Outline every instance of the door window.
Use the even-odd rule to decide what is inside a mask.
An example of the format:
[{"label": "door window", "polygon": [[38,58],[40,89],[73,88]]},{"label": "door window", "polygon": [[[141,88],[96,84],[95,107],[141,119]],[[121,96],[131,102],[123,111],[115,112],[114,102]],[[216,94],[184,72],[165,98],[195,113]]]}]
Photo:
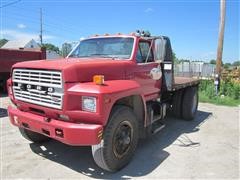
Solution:
[{"label": "door window", "polygon": [[152,62],[154,61],[153,56],[152,48],[150,51],[150,44],[147,42],[140,42],[139,45],[137,53],[137,58],[136,56],[137,62],[138,63]]}]

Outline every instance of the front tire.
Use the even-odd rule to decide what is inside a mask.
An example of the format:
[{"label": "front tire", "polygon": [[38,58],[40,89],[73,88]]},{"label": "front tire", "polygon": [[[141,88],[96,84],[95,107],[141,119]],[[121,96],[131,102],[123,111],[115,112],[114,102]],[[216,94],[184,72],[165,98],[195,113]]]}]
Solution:
[{"label": "front tire", "polygon": [[22,136],[26,139],[33,142],[38,143],[45,142],[50,140],[50,138],[41,134],[34,132],[24,128],[19,128],[19,130]]},{"label": "front tire", "polygon": [[122,168],[128,164],[133,156],[137,146],[139,134],[138,136],[138,122],[136,117],[131,108],[124,106],[119,105],[114,107],[111,113],[109,121],[104,131],[103,138],[100,144],[92,146],[92,153],[95,163],[100,167],[105,170],[112,172],[116,171]]}]

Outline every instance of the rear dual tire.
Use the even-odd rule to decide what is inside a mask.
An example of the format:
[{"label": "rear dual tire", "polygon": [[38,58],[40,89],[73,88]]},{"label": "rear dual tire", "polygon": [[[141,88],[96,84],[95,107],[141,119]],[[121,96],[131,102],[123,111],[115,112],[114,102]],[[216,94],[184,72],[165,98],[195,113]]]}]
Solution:
[{"label": "rear dual tire", "polygon": [[194,86],[195,87],[190,87],[183,90],[180,90],[174,93],[173,97],[172,110],[175,117],[179,118],[183,118],[185,120],[193,120],[197,111],[198,105],[198,87]]},{"label": "rear dual tire", "polygon": [[183,119],[188,120],[193,120],[196,114],[198,106],[198,88],[196,87],[190,87],[192,88],[187,88],[184,93],[182,103],[182,115]]},{"label": "rear dual tire", "polygon": [[178,118],[182,118],[182,102],[183,90],[178,90],[180,91],[175,92],[173,96],[173,100],[172,109],[173,115]]}]

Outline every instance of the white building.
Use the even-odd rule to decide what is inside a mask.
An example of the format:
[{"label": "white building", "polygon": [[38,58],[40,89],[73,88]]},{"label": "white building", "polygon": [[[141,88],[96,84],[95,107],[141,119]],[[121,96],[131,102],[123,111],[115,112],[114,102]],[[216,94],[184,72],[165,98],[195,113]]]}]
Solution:
[{"label": "white building", "polygon": [[[4,49],[41,49],[40,45],[34,40],[32,39],[24,39],[20,40],[11,40],[7,42],[4,46],[1,47]],[[62,58],[61,56],[54,51],[50,50],[46,50],[46,59],[58,59]]]},{"label": "white building", "polygon": [[35,40],[31,39],[24,39],[20,40],[11,40],[6,43],[6,44],[1,47],[1,48],[6,49],[39,49],[41,48],[37,43]]}]

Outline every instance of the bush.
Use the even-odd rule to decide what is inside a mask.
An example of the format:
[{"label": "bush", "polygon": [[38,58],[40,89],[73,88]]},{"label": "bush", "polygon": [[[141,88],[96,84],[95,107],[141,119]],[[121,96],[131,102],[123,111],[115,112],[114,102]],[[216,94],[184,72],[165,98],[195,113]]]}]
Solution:
[{"label": "bush", "polygon": [[209,98],[211,98],[211,99],[215,97],[215,89],[214,82],[211,80],[202,80],[200,84],[200,92],[204,92],[202,93]]},{"label": "bush", "polygon": [[[200,101],[204,102],[208,102],[216,104],[229,105],[239,105],[240,103],[240,84],[232,81],[230,79],[226,79],[226,80],[223,81],[222,79],[221,83],[220,90],[217,96],[216,97],[215,90],[214,81],[212,80],[201,80],[199,88],[200,94]],[[224,95],[223,97],[221,96]]]},{"label": "bush", "polygon": [[220,92],[220,94],[222,94],[226,96],[230,97],[237,100],[240,99],[240,84],[238,83],[236,83],[230,80],[231,79],[227,79],[224,81],[222,81]]}]

